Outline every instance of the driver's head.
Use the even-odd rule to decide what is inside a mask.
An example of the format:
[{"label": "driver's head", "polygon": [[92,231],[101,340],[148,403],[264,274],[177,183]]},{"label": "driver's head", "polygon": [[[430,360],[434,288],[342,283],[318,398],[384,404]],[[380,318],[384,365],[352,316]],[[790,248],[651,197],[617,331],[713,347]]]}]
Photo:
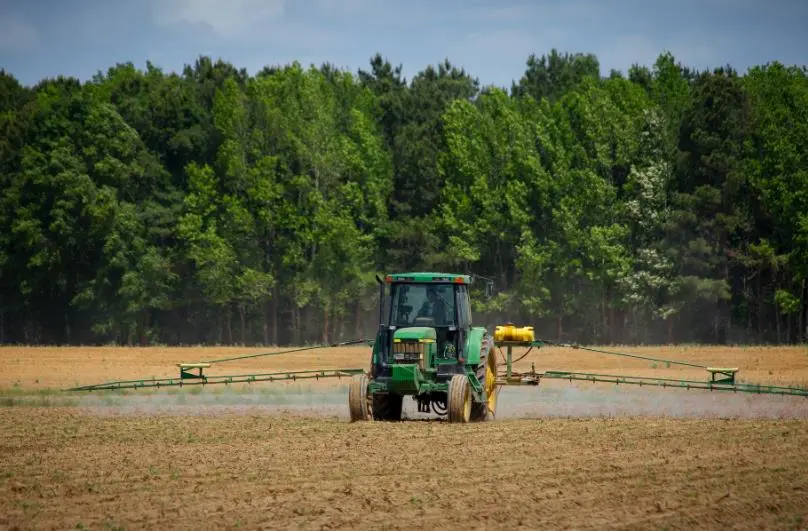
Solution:
[{"label": "driver's head", "polygon": [[437,291],[435,287],[429,287],[427,290],[427,296],[430,301],[434,301],[437,297]]}]

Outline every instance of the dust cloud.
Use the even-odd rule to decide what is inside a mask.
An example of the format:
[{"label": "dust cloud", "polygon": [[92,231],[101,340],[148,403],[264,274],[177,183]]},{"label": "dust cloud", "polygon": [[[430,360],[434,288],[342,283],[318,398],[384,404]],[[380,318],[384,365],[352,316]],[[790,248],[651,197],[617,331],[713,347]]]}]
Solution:
[{"label": "dust cloud", "polygon": [[[543,383],[537,387],[505,387],[500,390],[495,420],[520,419],[617,417],[627,418],[656,417],[679,418],[808,419],[808,398],[791,396],[764,395],[718,391],[643,388],[606,384],[572,385],[559,382]],[[247,389],[228,388],[163,391],[144,393],[87,395],[80,398],[78,406],[93,414],[128,415],[158,415],[283,414],[348,419],[347,387],[302,389],[298,388],[253,388]],[[440,419],[438,415],[418,413],[414,399],[405,398],[403,418],[407,420],[424,419]]]}]

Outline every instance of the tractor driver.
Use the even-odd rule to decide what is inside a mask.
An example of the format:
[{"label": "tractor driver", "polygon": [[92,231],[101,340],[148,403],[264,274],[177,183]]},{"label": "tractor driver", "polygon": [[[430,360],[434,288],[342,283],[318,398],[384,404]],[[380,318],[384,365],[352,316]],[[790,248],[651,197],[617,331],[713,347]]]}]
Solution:
[{"label": "tractor driver", "polygon": [[433,318],[436,325],[441,325],[445,324],[446,315],[445,302],[438,296],[437,289],[433,286],[427,287],[427,299],[422,306],[418,314],[418,317],[429,317]]}]

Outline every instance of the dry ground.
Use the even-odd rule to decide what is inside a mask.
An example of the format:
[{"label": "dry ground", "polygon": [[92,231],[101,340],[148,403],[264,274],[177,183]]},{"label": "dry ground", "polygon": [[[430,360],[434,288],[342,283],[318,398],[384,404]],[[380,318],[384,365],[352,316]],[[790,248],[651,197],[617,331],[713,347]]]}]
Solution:
[{"label": "dry ground", "polygon": [[[266,351],[261,349],[1,348],[0,364],[0,529],[218,528],[503,529],[519,528],[760,528],[807,529],[808,521],[808,399],[548,381],[537,388],[504,388],[496,422],[460,426],[441,422],[347,423],[345,382],[200,388],[66,395],[57,389],[117,379],[177,376],[176,363]],[[808,351],[804,348],[693,347],[615,348],[612,350],[740,368],[740,381],[808,386]],[[704,371],[555,347],[538,350],[522,361],[517,369],[549,369],[705,379]],[[211,374],[367,366],[367,347],[324,350],[232,362],[212,368]]]},{"label": "dry ground", "polygon": [[[0,389],[15,386],[26,389],[62,388],[125,379],[174,377],[178,375],[177,363],[204,361],[227,357],[285,350],[260,348],[181,348],[151,347],[147,348],[97,347],[44,348],[38,347],[0,347]],[[808,386],[808,350],[805,346],[777,347],[654,346],[650,347],[600,347],[604,350],[616,351],[645,356],[691,362],[702,365],[739,368],[738,381],[785,385]],[[701,369],[664,364],[567,348],[549,346],[534,350],[515,366],[517,370],[527,370],[534,364],[537,371],[556,370],[612,372],[616,374],[705,379],[708,373]],[[363,368],[368,367],[370,350],[367,346],[312,350],[274,357],[261,357],[218,364],[209,370],[209,374],[230,374],[312,369]],[[526,349],[514,349],[514,358],[519,358]]]},{"label": "dry ground", "polygon": [[246,415],[169,417],[94,416],[72,410],[0,408],[3,459],[0,468],[0,528],[95,528],[209,529],[230,528],[489,529],[546,528],[724,529],[805,528],[808,523],[808,424],[801,421],[666,420],[660,419],[517,420],[458,426],[440,422],[374,423],[351,424],[340,420]]}]

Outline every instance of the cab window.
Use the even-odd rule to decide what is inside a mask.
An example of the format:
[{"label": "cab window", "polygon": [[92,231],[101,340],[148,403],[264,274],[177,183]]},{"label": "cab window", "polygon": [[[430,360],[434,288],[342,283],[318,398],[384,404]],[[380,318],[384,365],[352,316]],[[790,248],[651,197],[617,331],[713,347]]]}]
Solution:
[{"label": "cab window", "polygon": [[397,327],[418,326],[454,326],[456,312],[454,290],[454,284],[408,284],[402,283],[392,285],[391,317],[390,324]]},{"label": "cab window", "polygon": [[457,286],[457,294],[458,322],[459,327],[464,328],[471,326],[471,314],[468,302],[468,293],[467,286],[462,284]]}]

